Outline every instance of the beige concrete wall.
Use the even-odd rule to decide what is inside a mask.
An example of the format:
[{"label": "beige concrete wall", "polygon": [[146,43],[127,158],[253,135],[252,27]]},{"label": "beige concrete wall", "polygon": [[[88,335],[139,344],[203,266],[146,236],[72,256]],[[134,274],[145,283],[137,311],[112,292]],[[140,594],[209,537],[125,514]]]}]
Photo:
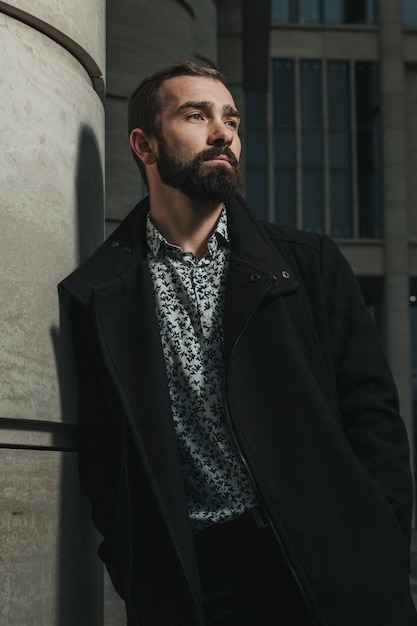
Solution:
[{"label": "beige concrete wall", "polygon": [[104,69],[104,16],[102,0],[73,0],[63,3],[30,1],[10,3],[0,2],[0,138],[0,219],[2,226],[0,253],[0,489],[2,504],[0,518],[0,623],[5,626],[100,624],[102,610],[101,569],[93,558],[96,541],[78,485],[76,466],[76,399],[66,331],[61,329],[56,284],[96,247],[103,237],[103,171],[104,117],[101,97],[104,85],[100,75]]},{"label": "beige concrete wall", "polygon": [[99,626],[103,624],[101,567],[98,570],[94,555],[97,545],[97,538],[92,530],[85,503],[79,496],[75,454],[46,450],[11,450],[1,449],[0,454],[0,491],[1,495],[0,530],[1,559],[0,568],[0,623],[4,626],[79,626],[84,625]]},{"label": "beige concrete wall", "polygon": [[290,25],[284,24],[274,26],[271,35],[271,57],[305,58],[324,58],[342,60],[353,58],[364,61],[378,59],[378,36],[376,27],[358,27],[344,26],[328,27],[321,25],[309,25],[300,29]]}]

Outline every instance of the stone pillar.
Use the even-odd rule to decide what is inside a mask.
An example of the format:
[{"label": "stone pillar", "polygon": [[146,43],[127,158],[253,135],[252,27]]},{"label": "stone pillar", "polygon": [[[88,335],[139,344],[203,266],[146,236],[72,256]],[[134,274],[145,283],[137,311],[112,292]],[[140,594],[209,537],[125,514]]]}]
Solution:
[{"label": "stone pillar", "polygon": [[104,92],[104,9],[102,0],[62,0],[53,3],[40,0],[14,0],[12,4],[0,1],[0,140],[0,213],[1,221],[0,270],[0,337],[1,341],[0,432],[0,623],[5,626],[102,625],[102,570],[95,555],[97,539],[89,520],[88,508],[78,489],[76,443],[76,400],[66,332],[60,329],[56,284],[99,244],[103,236],[103,167],[104,119],[102,99]]},{"label": "stone pillar", "polygon": [[385,208],[385,330],[384,341],[389,359],[399,390],[402,414],[407,426],[410,442],[413,448],[411,370],[409,303],[408,249],[407,200],[406,115],[405,107],[406,97],[405,71],[403,53],[403,34],[401,8],[401,3],[390,0],[381,0],[379,4],[381,69],[381,99],[383,122],[384,194]]}]

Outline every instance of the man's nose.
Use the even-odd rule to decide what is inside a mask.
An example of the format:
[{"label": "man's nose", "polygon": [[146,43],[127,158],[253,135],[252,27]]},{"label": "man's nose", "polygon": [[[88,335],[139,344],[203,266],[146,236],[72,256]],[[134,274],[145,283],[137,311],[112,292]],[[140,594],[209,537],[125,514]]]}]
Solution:
[{"label": "man's nose", "polygon": [[209,145],[230,145],[233,140],[233,129],[222,121],[215,122],[211,125],[208,141]]}]

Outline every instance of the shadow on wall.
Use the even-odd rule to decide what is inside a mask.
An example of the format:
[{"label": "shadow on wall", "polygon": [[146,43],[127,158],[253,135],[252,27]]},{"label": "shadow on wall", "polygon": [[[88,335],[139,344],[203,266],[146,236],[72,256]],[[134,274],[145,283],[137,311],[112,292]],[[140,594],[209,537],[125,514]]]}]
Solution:
[{"label": "shadow on wall", "polygon": [[[58,540],[57,595],[57,623],[63,626],[78,626],[84,624],[91,626],[103,626],[103,569],[96,553],[100,538],[91,523],[89,505],[80,489],[78,479],[76,437],[68,438],[69,446],[62,448],[57,440],[57,448],[62,450],[60,517],[60,530]],[[104,222],[103,166],[97,140],[91,128],[85,126],[80,129],[76,177],[77,209],[77,230],[75,234],[77,246],[77,265],[85,260],[103,241]],[[72,353],[69,317],[65,302],[60,302],[60,327],[51,329],[57,366],[60,395],[62,427],[76,430],[77,410],[77,396],[74,359]]]},{"label": "shadow on wall", "polygon": [[[104,187],[103,166],[97,139],[92,129],[86,125],[80,128],[79,139],[76,176],[75,182],[77,203],[76,212],[76,230],[74,234],[76,249],[75,265],[77,266],[88,258],[102,242],[104,237]],[[60,323],[59,328],[52,327],[51,332],[55,355],[60,396],[61,414],[61,421],[65,424],[72,424],[76,423],[77,405],[77,399],[75,375],[75,366],[72,352],[69,313],[66,303],[61,301],[59,305],[59,315]]]},{"label": "shadow on wall", "polygon": [[87,126],[83,126],[80,131],[76,182],[77,202],[78,230],[76,234],[78,243],[78,263],[81,263],[88,258],[102,242],[104,237],[104,187],[103,166],[96,137],[92,129]]}]

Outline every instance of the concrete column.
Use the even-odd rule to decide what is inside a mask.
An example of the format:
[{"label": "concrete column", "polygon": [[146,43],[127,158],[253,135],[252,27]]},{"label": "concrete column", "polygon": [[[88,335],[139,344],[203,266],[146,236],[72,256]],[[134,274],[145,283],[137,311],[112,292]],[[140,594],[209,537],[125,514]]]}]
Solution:
[{"label": "concrete column", "polygon": [[76,464],[76,400],[66,329],[60,329],[56,284],[99,244],[103,236],[103,162],[104,118],[102,100],[104,92],[104,3],[100,0],[61,0],[53,3],[40,0],[14,0],[12,4],[0,1],[0,179],[1,244],[0,249],[0,339],[1,343],[0,430],[0,623],[5,626],[102,625],[102,570],[95,556],[97,539],[89,520],[88,509],[79,491]]},{"label": "concrete column", "polygon": [[414,443],[412,428],[411,359],[410,346],[408,253],[407,192],[407,165],[405,72],[403,54],[403,37],[401,3],[390,0],[381,0],[379,4],[380,33],[381,76],[384,176],[385,224],[385,344],[388,356],[399,390],[402,414],[405,419],[412,447]]}]

